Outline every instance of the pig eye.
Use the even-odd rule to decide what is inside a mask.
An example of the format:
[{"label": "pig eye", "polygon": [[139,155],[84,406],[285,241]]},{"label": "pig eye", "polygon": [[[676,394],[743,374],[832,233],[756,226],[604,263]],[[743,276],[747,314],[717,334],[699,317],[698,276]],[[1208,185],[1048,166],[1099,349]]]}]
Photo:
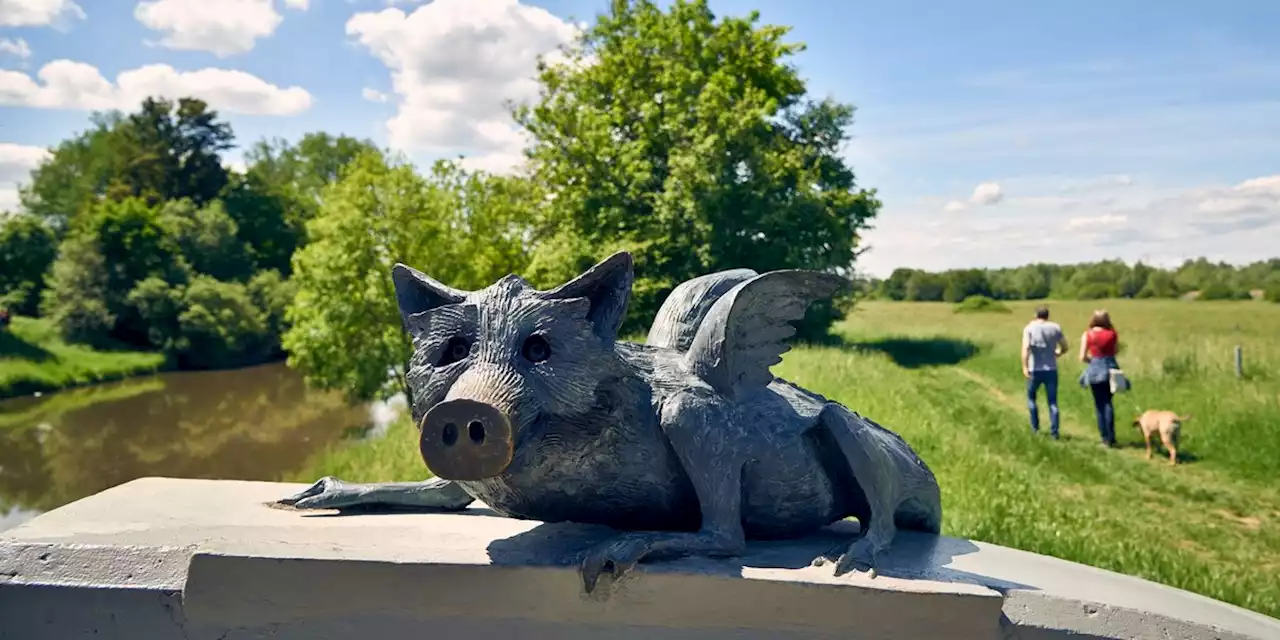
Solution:
[{"label": "pig eye", "polygon": [[524,358],[533,363],[539,363],[548,359],[551,353],[551,347],[547,340],[541,335],[535,334],[528,337],[524,342],[522,348],[522,354]]},{"label": "pig eye", "polygon": [[464,337],[456,336],[449,340],[445,347],[437,366],[443,366],[457,362],[467,357],[470,353],[470,344]]}]

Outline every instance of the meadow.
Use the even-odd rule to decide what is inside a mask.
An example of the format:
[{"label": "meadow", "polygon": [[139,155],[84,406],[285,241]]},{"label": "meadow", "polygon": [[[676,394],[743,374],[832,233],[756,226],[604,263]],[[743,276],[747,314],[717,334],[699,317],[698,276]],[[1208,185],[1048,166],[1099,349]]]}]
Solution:
[{"label": "meadow", "polygon": [[[835,329],[839,339],[822,346],[796,346],[775,369],[775,373],[853,408],[903,435],[933,468],[944,491],[944,533],[1019,548],[1137,576],[1213,597],[1273,616],[1280,616],[1280,465],[1280,305],[1257,302],[1118,301],[1050,303],[1053,319],[1062,325],[1073,347],[1060,363],[1061,441],[1050,440],[1042,394],[1040,436],[1030,433],[1023,381],[1018,361],[1020,329],[1032,315],[1035,302],[1007,302],[1012,313],[956,313],[953,304],[865,302]],[[1083,365],[1073,357],[1089,314],[1097,306],[1109,308],[1122,339],[1120,362],[1134,383],[1133,392],[1116,398],[1118,450],[1099,447],[1091,398],[1075,381]],[[328,474],[354,481],[414,480],[426,476],[409,423],[399,422],[380,440],[331,447],[289,479],[307,482]],[[1158,455],[1148,461],[1132,418],[1145,408],[1169,409],[1193,416],[1183,429],[1180,452],[1184,462],[1174,467]],[[1234,376],[1233,346],[1244,347],[1244,377]]]},{"label": "meadow", "polygon": [[124,350],[118,351],[104,351],[62,341],[54,324],[45,319],[14,317],[8,330],[0,332],[0,399],[17,396],[115,380],[158,371],[165,366],[165,358],[162,354]]}]

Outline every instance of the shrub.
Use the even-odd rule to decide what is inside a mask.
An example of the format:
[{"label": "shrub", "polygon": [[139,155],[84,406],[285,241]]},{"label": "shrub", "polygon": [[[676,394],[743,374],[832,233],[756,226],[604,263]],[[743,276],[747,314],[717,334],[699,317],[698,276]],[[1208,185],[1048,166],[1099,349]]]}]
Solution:
[{"label": "shrub", "polygon": [[965,299],[956,305],[955,310],[956,313],[1010,313],[1012,310],[1002,302],[981,295],[967,296]]},{"label": "shrub", "polygon": [[1204,287],[1200,290],[1196,300],[1201,301],[1224,300],[1237,300],[1250,299],[1251,297],[1248,292],[1235,289],[1224,283],[1218,282]]}]

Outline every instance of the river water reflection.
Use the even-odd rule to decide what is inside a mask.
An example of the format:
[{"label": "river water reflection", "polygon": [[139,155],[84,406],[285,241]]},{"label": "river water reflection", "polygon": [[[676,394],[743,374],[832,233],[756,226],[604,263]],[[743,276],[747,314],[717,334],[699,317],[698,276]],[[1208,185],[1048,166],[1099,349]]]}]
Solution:
[{"label": "river water reflection", "polygon": [[381,431],[395,415],[399,405],[348,406],[337,395],[308,389],[300,376],[280,362],[246,369],[208,372],[176,372],[31,397],[0,401],[0,532],[35,515],[124,482],[145,476],[271,480],[302,467],[311,455],[341,438],[357,438]]}]

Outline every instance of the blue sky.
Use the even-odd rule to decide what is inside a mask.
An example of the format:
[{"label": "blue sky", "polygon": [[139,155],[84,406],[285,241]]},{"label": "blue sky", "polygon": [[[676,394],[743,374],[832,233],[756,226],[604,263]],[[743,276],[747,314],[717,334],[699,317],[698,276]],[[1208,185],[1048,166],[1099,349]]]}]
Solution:
[{"label": "blue sky", "polygon": [[[858,110],[847,154],[863,186],[876,187],[885,204],[860,267],[881,276],[898,266],[941,268],[1117,258],[1171,264],[1196,255],[1238,262],[1280,255],[1280,28],[1280,2],[846,2],[713,1],[721,15],[759,10],[765,22],[793,26],[791,37],[809,46],[795,61],[815,94],[854,103]],[[502,99],[528,97],[533,59],[573,33],[570,18],[589,20],[607,4],[602,1],[433,0],[24,0],[0,0],[0,207],[14,202],[13,186],[51,144],[85,126],[90,109],[133,105],[143,93],[195,93],[220,108],[243,142],[319,130],[362,136],[405,151],[417,161],[463,153],[474,166],[498,170],[512,166],[520,140],[501,110]]]}]

